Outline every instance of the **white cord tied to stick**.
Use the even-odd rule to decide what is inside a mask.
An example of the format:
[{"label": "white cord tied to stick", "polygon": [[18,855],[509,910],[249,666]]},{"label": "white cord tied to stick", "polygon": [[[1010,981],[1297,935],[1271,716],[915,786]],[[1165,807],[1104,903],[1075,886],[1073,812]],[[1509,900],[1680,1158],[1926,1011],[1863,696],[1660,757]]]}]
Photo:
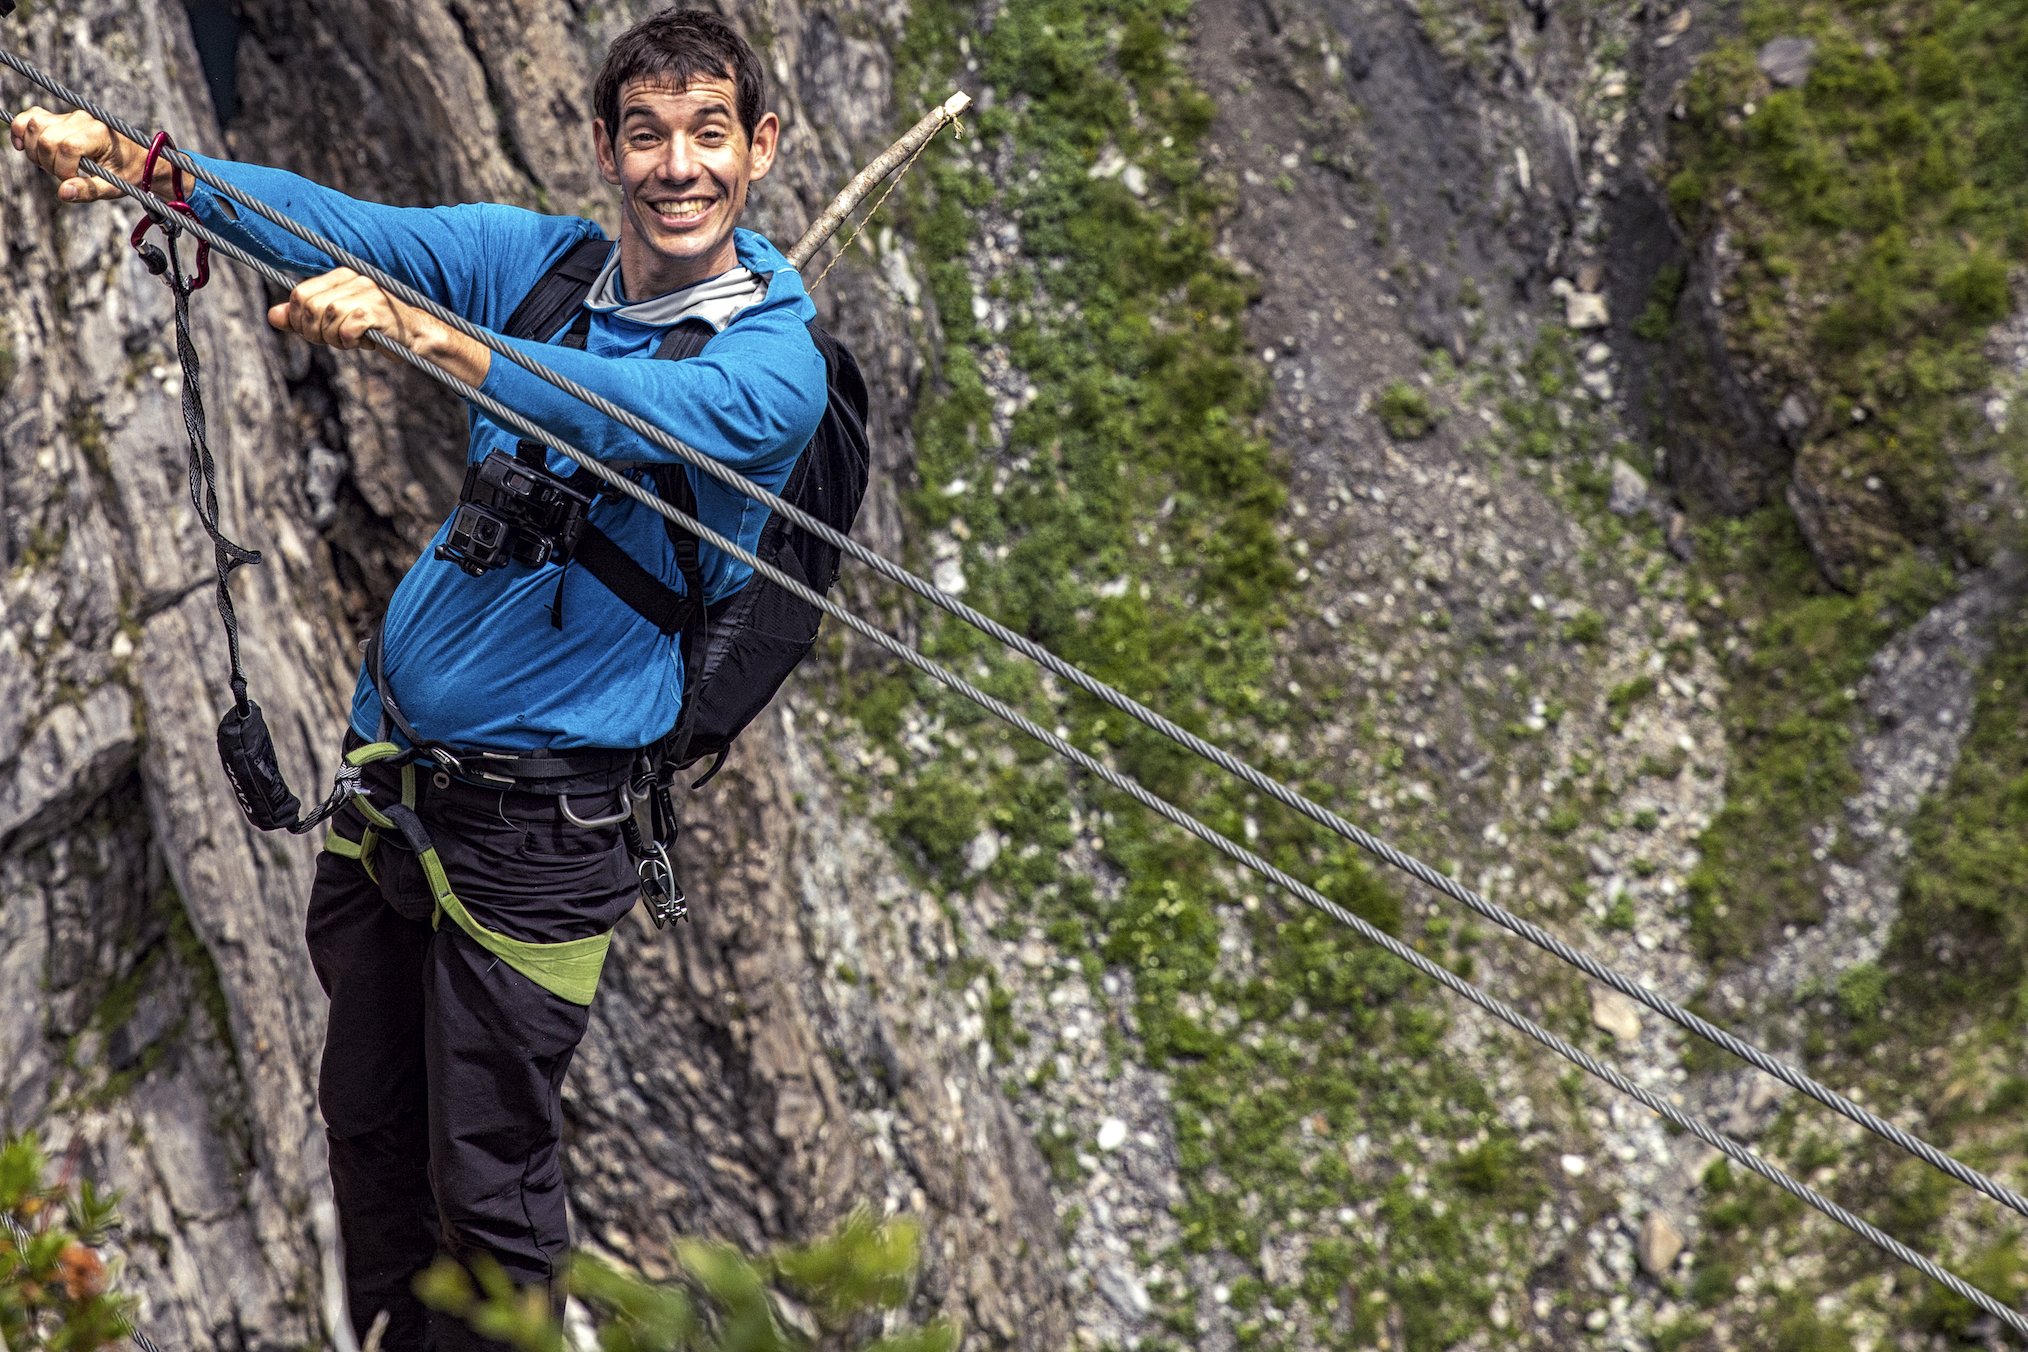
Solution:
[{"label": "white cord tied to stick", "polygon": [[845,187],[785,255],[791,265],[800,271],[876,186],[891,175],[893,180],[809,288],[818,287],[860,232],[875,215],[915,161],[940,130],[955,123],[973,102],[970,95],[960,90],[919,120],[908,132],[866,166]]}]

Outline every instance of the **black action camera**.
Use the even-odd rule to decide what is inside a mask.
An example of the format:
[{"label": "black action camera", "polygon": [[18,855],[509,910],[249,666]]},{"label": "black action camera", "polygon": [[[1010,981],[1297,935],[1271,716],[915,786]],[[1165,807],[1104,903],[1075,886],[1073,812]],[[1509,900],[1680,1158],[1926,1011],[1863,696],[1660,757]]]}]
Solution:
[{"label": "black action camera", "polygon": [[436,547],[435,557],[457,563],[468,575],[477,576],[515,561],[535,567],[569,558],[582,528],[590,499],[541,467],[497,450],[469,468],[446,542]]}]

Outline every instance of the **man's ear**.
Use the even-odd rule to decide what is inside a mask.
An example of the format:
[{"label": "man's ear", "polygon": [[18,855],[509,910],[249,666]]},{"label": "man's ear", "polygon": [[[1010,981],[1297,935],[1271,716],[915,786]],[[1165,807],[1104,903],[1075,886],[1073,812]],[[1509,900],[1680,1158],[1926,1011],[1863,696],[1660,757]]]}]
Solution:
[{"label": "man's ear", "polygon": [[773,164],[779,144],[780,126],[778,117],[772,112],[767,112],[758,120],[750,139],[752,165],[750,179],[757,180],[765,176]]},{"label": "man's ear", "polygon": [[595,154],[601,178],[610,185],[619,186],[621,181],[612,142],[602,119],[595,119],[592,128]]}]

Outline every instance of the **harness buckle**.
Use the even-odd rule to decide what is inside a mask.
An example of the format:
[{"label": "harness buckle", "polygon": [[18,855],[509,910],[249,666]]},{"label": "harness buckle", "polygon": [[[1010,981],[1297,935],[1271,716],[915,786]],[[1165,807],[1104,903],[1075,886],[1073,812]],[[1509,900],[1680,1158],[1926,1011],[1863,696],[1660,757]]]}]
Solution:
[{"label": "harness buckle", "polygon": [[687,900],[678,882],[664,845],[656,841],[637,863],[644,903],[658,930],[665,928],[671,921],[688,920]]}]

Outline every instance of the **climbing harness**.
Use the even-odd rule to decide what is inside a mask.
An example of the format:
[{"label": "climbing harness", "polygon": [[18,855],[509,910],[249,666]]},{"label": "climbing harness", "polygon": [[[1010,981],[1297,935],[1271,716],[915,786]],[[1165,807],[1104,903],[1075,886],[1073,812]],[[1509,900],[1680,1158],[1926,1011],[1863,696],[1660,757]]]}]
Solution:
[{"label": "climbing harness", "polygon": [[440,928],[446,915],[478,945],[545,990],[575,1005],[591,1005],[612,936],[610,931],[575,940],[541,943],[515,939],[488,928],[473,916],[452,887],[436,847],[418,812],[417,763],[393,742],[379,741],[356,748],[345,756],[345,763],[356,773],[372,763],[395,761],[400,771],[400,801],[380,808],[363,792],[351,799],[368,823],[357,840],[342,835],[335,825],[327,831],[324,848],[341,857],[353,860],[376,882],[375,851],[384,833],[395,832],[418,861],[434,901],[432,928]]},{"label": "climbing harness", "polygon": [[[977,704],[1073,764],[1359,934],[1369,942],[1529,1037],[2025,1336],[2028,1317],[1877,1229],[1706,1122],[1640,1086],[1463,978],[1337,905],[1311,887],[1048,730],[754,553],[400,343],[375,330],[368,341],[442,384],[515,434],[548,444],[615,492],[626,494],[925,675]],[[610,401],[456,315],[248,193],[199,173],[215,190],[552,384],[607,414],[694,467],[726,483],[910,590],[1329,828],[1547,949],[1547,935],[1356,828],[1337,816],[1010,631]],[[2028,1198],[1872,1115],[1799,1071],[1703,1021],[1612,969],[1558,944],[1550,950],[1663,1014],[1995,1200],[2028,1216]],[[2,63],[135,140],[141,137],[10,52],[0,50]],[[292,278],[192,221],[185,228],[281,287],[292,286]],[[160,199],[89,162],[80,167],[157,210],[167,209]]]}]

